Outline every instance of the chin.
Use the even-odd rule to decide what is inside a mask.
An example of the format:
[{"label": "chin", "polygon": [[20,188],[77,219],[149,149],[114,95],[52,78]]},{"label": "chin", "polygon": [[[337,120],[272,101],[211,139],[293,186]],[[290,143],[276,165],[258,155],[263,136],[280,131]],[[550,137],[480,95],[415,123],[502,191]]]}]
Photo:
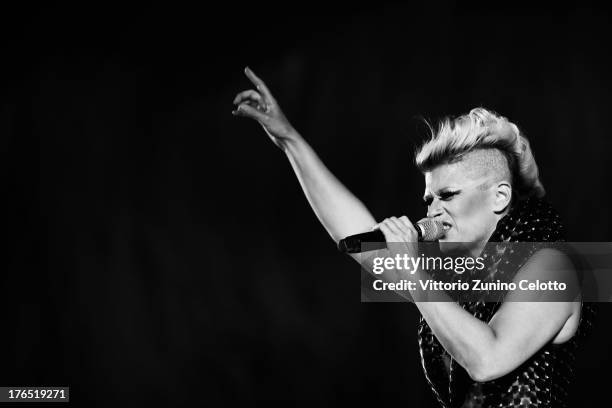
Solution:
[{"label": "chin", "polygon": [[465,240],[454,228],[450,228],[452,229],[447,230],[445,234],[438,240],[439,244],[440,251],[443,253],[451,253],[462,252],[467,249],[467,244]]},{"label": "chin", "polygon": [[445,253],[449,252],[453,252],[457,250],[461,245],[461,243],[460,242],[448,241],[445,239],[441,239],[437,242],[439,242],[439,247],[441,252]]},{"label": "chin", "polygon": [[447,238],[443,238],[438,241],[440,251],[445,254],[456,254],[460,253],[469,252],[469,243],[465,242],[451,241],[447,240]]}]

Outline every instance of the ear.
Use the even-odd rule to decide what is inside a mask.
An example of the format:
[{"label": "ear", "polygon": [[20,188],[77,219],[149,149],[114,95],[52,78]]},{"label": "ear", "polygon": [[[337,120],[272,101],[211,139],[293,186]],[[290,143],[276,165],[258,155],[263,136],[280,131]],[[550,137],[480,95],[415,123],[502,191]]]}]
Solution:
[{"label": "ear", "polygon": [[494,212],[498,214],[503,213],[507,209],[510,204],[512,197],[512,189],[510,185],[507,181],[500,181],[497,185],[495,189],[494,206]]}]

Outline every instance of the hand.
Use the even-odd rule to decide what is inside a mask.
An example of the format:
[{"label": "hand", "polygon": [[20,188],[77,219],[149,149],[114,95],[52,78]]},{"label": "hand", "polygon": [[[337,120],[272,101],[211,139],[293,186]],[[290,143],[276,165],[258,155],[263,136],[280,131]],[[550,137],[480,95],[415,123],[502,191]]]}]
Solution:
[{"label": "hand", "polygon": [[387,244],[388,250],[394,255],[400,254],[402,257],[405,253],[410,257],[418,256],[418,234],[416,229],[409,219],[405,216],[398,217],[400,218],[394,217],[387,218],[373,227],[373,229],[380,229],[384,234]]},{"label": "hand", "polygon": [[[388,256],[395,259],[399,256],[400,259],[404,260],[406,255],[409,258],[415,258],[419,256],[418,245],[418,233],[414,226],[406,216],[398,217],[393,217],[387,218],[373,227],[373,229],[378,229],[383,232],[387,245]],[[399,282],[405,280],[409,280],[413,282],[419,275],[413,275],[419,271],[411,268],[412,262],[407,260],[399,261],[401,266],[396,263],[394,268],[390,268],[385,270],[381,278],[391,282]],[[396,290],[396,293],[408,300],[416,302],[426,298],[427,294],[419,289],[420,285],[416,285],[414,290]]]},{"label": "hand", "polygon": [[238,93],[233,102],[238,107],[231,113],[237,116],[242,116],[254,119],[260,123],[273,142],[280,148],[284,150],[287,142],[298,138],[299,136],[284,115],[275,99],[263,81],[259,78],[247,67],[244,71],[246,75],[256,88],[256,90],[251,89]]}]

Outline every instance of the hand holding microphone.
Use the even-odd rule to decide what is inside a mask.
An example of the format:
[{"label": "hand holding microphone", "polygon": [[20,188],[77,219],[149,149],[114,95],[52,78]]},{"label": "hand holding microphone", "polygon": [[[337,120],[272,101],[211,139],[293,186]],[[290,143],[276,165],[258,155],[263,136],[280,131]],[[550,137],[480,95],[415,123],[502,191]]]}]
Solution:
[{"label": "hand holding microphone", "polygon": [[374,250],[387,248],[387,239],[386,235],[392,235],[396,237],[392,240],[398,242],[407,240],[412,242],[419,241],[435,241],[444,235],[444,228],[442,222],[429,218],[424,218],[413,225],[405,215],[401,217],[390,217],[375,226],[373,231],[358,234],[349,236],[339,241],[338,248],[342,253],[358,253],[362,252],[362,243],[368,243],[368,250]]}]

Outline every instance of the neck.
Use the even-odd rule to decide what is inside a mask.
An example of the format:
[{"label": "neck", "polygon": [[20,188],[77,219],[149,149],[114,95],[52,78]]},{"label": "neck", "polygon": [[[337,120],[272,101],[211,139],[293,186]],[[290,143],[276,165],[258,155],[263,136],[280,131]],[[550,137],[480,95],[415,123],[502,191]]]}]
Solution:
[{"label": "neck", "polygon": [[509,208],[506,208],[503,212],[495,215],[495,221],[491,227],[487,234],[484,234],[487,238],[479,242],[472,248],[470,252],[472,256],[476,257],[480,255],[491,238],[496,229],[499,222],[509,211]]}]

